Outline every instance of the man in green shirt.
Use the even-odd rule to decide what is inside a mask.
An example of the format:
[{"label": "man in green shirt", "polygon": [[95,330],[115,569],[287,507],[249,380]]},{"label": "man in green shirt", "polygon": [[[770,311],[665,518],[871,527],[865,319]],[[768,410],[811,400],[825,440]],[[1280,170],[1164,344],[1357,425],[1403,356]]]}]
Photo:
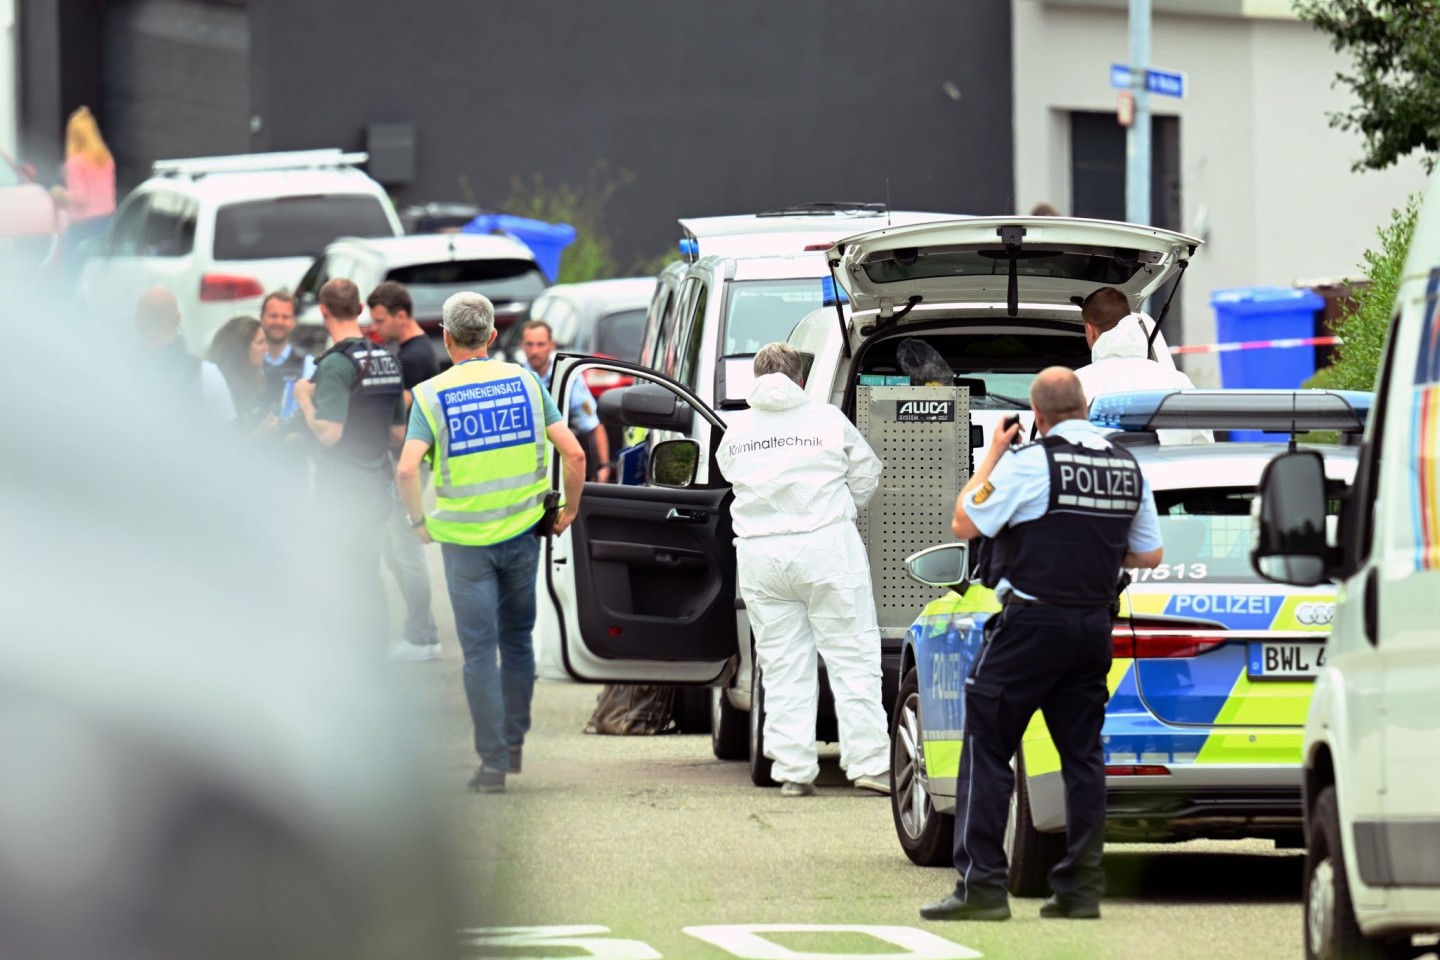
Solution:
[{"label": "man in green shirt", "polygon": [[339,278],[328,281],[319,292],[320,310],[333,345],[320,359],[312,380],[296,382],[294,393],[297,405],[315,442],[315,498],[327,509],[335,534],[332,544],[348,566],[347,599],[366,605],[365,634],[375,634],[377,651],[389,632],[388,605],[379,573],[386,521],[395,501],[392,452],[404,441],[405,421],[404,386],[398,361],[389,351],[365,338],[358,324],[361,304],[358,290],[353,282]]}]

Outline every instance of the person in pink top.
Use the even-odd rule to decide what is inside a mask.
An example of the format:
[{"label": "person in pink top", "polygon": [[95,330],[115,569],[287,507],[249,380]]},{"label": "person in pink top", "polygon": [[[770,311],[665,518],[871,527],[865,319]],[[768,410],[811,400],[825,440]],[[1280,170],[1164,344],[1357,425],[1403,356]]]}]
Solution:
[{"label": "person in pink top", "polygon": [[65,186],[54,191],[57,200],[65,204],[71,224],[113,215],[115,208],[115,165],[95,119],[87,107],[82,106],[72,113],[67,123],[66,134]]}]

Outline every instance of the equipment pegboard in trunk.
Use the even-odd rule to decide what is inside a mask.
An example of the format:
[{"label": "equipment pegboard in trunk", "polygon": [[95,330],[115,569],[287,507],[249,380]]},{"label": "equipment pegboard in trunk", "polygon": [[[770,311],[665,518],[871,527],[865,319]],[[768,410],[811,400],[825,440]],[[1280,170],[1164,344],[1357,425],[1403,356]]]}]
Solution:
[{"label": "equipment pegboard in trunk", "polygon": [[920,609],[937,595],[936,589],[910,580],[903,565],[907,556],[926,547],[956,541],[950,527],[956,498],[970,475],[969,388],[961,387],[861,385],[856,392],[856,425],[885,466],[877,493],[859,519],[859,529],[867,548],[882,636],[903,636]]}]

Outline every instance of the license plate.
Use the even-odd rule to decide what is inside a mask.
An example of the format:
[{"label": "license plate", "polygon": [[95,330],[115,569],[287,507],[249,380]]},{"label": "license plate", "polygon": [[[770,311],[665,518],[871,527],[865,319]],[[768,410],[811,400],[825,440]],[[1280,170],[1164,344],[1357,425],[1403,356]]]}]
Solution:
[{"label": "license plate", "polygon": [[1325,665],[1325,644],[1310,642],[1267,641],[1250,643],[1249,648],[1249,676],[1253,678],[1314,678]]}]

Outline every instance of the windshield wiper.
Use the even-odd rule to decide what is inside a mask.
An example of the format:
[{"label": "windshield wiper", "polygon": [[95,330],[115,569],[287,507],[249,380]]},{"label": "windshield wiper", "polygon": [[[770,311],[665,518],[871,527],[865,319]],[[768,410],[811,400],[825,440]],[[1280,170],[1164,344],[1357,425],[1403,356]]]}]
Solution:
[{"label": "windshield wiper", "polygon": [[993,399],[1007,403],[1017,409],[1027,410],[1031,409],[1031,405],[1028,400],[1022,400],[1005,395],[988,392],[984,395],[986,399]]}]

